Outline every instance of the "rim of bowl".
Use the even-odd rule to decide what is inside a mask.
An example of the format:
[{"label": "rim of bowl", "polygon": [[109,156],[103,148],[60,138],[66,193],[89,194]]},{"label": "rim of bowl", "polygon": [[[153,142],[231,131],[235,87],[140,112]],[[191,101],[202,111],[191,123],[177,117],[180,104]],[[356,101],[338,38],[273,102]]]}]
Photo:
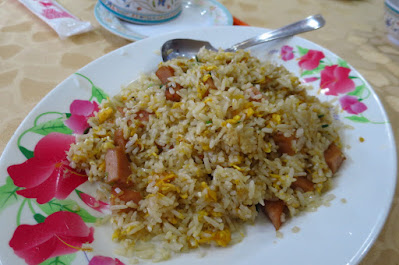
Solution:
[{"label": "rim of bowl", "polygon": [[399,14],[399,1],[397,0],[385,0],[385,5],[393,11]]}]

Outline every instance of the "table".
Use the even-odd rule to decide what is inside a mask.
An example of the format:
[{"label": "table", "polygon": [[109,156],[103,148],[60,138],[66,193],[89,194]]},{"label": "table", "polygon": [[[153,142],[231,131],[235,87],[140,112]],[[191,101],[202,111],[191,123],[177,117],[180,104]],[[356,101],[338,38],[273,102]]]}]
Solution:
[{"label": "table", "polygon": [[[15,0],[0,0],[0,151],[2,152],[12,135],[24,118],[43,97],[59,83],[85,65],[95,59],[131,42],[113,35],[98,25],[93,14],[95,0],[60,0],[59,2],[81,19],[90,21],[95,27],[94,31],[61,41],[50,28]],[[399,142],[399,120],[395,119],[399,112],[399,48],[386,41],[386,33],[383,22],[383,1],[379,0],[360,1],[340,0],[304,0],[290,1],[270,0],[266,1],[250,0],[220,0],[235,16],[253,26],[271,28],[276,28],[312,14],[321,13],[328,20],[325,28],[316,32],[303,34],[302,36],[323,46],[344,58],[362,74],[371,84],[381,99],[390,118],[397,142]],[[378,264],[391,265],[399,263],[399,187],[397,188],[390,215],[378,239],[362,262],[361,265]]]}]

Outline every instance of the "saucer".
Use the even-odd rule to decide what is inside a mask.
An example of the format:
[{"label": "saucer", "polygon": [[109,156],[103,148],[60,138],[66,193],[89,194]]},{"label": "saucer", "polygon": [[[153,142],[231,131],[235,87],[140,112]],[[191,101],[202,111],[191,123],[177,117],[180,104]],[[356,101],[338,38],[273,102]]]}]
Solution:
[{"label": "saucer", "polygon": [[130,23],[118,18],[108,10],[99,2],[96,5],[94,11],[95,17],[102,27],[114,34],[129,40],[134,41],[171,32],[213,26],[224,26],[233,25],[233,18],[229,11],[220,3],[214,0],[184,0],[182,4],[183,9],[181,14],[175,19],[161,24],[149,25],[143,25]]}]

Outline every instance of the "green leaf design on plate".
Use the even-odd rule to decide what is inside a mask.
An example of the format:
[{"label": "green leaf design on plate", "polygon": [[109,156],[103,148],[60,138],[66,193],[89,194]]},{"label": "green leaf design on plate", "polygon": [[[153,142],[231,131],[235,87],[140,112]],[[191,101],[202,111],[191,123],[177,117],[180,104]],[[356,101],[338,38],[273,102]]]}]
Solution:
[{"label": "green leaf design on plate", "polygon": [[97,219],[97,218],[88,213],[85,209],[81,208],[75,201],[69,199],[65,200],[60,200],[54,199],[45,204],[37,204],[40,208],[42,210],[48,215],[55,213],[53,212],[63,211],[67,211],[72,212],[77,214],[82,218],[84,222],[89,223],[95,223]]},{"label": "green leaf design on plate", "polygon": [[28,130],[30,131],[39,134],[43,135],[47,135],[52,132],[57,132],[65,134],[72,134],[72,130],[67,127],[64,123],[64,121],[62,117],[55,119],[47,121],[48,122],[41,123]]},{"label": "green leaf design on plate", "polygon": [[301,73],[301,76],[311,75],[316,74],[323,70],[325,68],[325,64],[320,63],[318,67],[312,70],[306,70]]},{"label": "green leaf design on plate", "polygon": [[15,186],[12,179],[8,176],[6,179],[6,181],[5,185],[1,186],[0,189],[0,212],[7,207],[17,202],[19,198],[19,197],[16,192],[21,188],[16,186]]},{"label": "green leaf design on plate", "polygon": [[344,60],[340,58],[339,57],[338,62],[337,64],[342,67],[349,68],[350,68],[347,62]]},{"label": "green leaf design on plate", "polygon": [[74,253],[72,254],[71,254],[55,257],[47,260],[39,264],[40,265],[68,265],[72,264],[73,260],[76,258],[76,254]]},{"label": "green leaf design on plate", "polygon": [[43,223],[45,221],[46,217],[39,213],[37,213],[33,216],[34,218],[37,222],[38,223]]},{"label": "green leaf design on plate", "polygon": [[87,77],[79,73],[75,73],[75,74],[84,78],[91,84],[92,88],[92,95],[90,99],[88,100],[90,101],[94,98],[96,98],[97,102],[100,103],[101,103],[103,99],[107,99],[108,97],[108,95],[100,88],[94,85],[94,83]]},{"label": "green leaf design on plate", "polygon": [[306,54],[308,53],[309,49],[304,48],[300,46],[296,46],[298,50],[299,54],[301,57]]},{"label": "green leaf design on plate", "polygon": [[102,101],[102,100],[107,99],[108,95],[101,89],[93,85],[92,88],[92,97],[96,98],[99,103],[103,102]]},{"label": "green leaf design on plate", "polygon": [[366,118],[362,116],[348,116],[346,117],[345,118],[350,120],[354,122],[364,123],[368,123],[371,121]]},{"label": "green leaf design on plate", "polygon": [[18,147],[19,149],[26,158],[29,159],[33,157],[34,157],[34,152],[24,147],[19,145]]},{"label": "green leaf design on plate", "polygon": [[354,91],[347,93],[347,95],[353,95],[351,96],[361,97],[363,93],[366,88],[367,87],[363,84],[361,85],[356,87]]}]

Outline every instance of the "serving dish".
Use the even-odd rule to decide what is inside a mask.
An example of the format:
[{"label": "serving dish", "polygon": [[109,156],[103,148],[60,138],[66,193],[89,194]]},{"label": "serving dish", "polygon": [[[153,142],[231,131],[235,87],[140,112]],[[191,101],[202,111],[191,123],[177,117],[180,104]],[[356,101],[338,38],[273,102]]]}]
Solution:
[{"label": "serving dish", "polygon": [[[24,259],[31,264],[38,264],[38,260],[47,258],[43,264],[87,264],[92,260],[92,265],[102,256],[129,264],[129,259],[114,254],[117,245],[111,241],[112,230],[106,225],[93,225],[108,212],[106,202],[95,201],[93,187],[81,176],[74,176],[74,182],[67,185],[43,185],[27,195],[22,193],[23,187],[37,187],[45,182],[37,180],[50,179],[49,172],[55,172],[56,179],[73,174],[64,163],[63,151],[73,139],[71,126],[64,122],[73,116],[88,116],[88,109],[71,107],[73,102],[98,102],[102,99],[117,93],[121,87],[126,85],[143,73],[154,71],[161,60],[158,50],[165,41],[174,38],[192,38],[210,41],[216,47],[226,48],[240,41],[267,31],[266,29],[250,27],[215,27],[172,33],[142,40],[116,50],[90,63],[62,82],[39,103],[20,125],[0,158],[0,250],[0,260],[3,265],[26,264]],[[334,199],[314,212],[307,212],[289,220],[281,229],[282,237],[277,237],[272,225],[260,216],[254,225],[247,227],[246,236],[241,243],[225,248],[206,248],[174,256],[164,264],[219,264],[262,264],[266,261],[272,264],[357,264],[366,253],[380,232],[389,211],[396,183],[396,160],[395,145],[391,127],[381,102],[366,80],[344,60],[316,44],[298,37],[294,37],[254,47],[250,52],[259,58],[271,60],[286,67],[314,88],[309,92],[324,100],[333,100],[341,110],[337,117],[350,127],[343,134],[347,160],[334,182],[334,186],[325,196]],[[20,181],[14,184],[6,169],[13,165],[22,163],[29,159],[35,159],[28,170],[22,171]],[[45,165],[51,170],[43,172],[41,167],[34,165]],[[26,182],[34,179],[36,184]]]}]

